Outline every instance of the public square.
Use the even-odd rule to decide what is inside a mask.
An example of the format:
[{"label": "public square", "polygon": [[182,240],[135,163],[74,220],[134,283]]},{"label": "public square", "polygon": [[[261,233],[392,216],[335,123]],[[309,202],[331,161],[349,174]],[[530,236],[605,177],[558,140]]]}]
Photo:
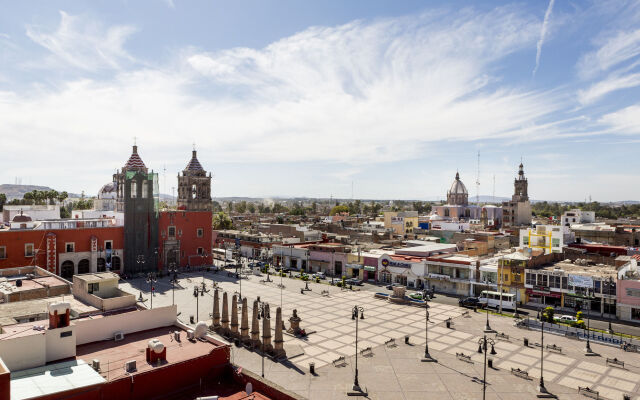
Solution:
[{"label": "public square", "polygon": [[[386,300],[375,298],[371,291],[350,291],[326,284],[309,283],[310,291],[299,291],[306,286],[301,280],[271,276],[272,282],[264,282],[267,276],[250,276],[242,281],[242,296],[246,296],[251,305],[258,295],[262,301],[270,304],[272,316],[271,329],[275,328],[275,309],[282,304],[285,325],[295,308],[302,321],[301,325],[309,334],[304,340],[285,334],[285,349],[289,358],[283,362],[275,362],[268,358],[263,359],[265,378],[303,398],[318,399],[346,398],[352,386],[355,367],[355,322],[351,318],[353,306],[358,305],[364,309],[364,318],[358,321],[358,351],[371,346],[371,354],[358,357],[359,382],[370,398],[381,399],[482,399],[484,354],[478,353],[478,342],[484,334],[486,313],[430,302],[429,352],[438,362],[423,362],[425,335],[425,314],[423,308],[393,304]],[[544,350],[544,380],[548,391],[563,399],[586,398],[578,392],[578,387],[588,387],[606,399],[621,399],[626,394],[637,400],[640,389],[640,358],[637,353],[626,353],[615,347],[592,343],[593,356],[584,355],[585,342],[545,333],[544,343],[561,347],[560,351]],[[498,338],[494,332],[486,336],[494,341],[497,354],[488,356],[493,360],[493,368],[487,368],[487,399],[535,398],[540,375],[540,332],[515,327],[513,318],[490,315],[491,329],[506,336]],[[188,323],[198,308],[199,319],[210,323],[214,282],[230,296],[240,292],[240,282],[224,271],[215,274],[211,272],[182,274],[175,288],[175,299],[182,322]],[[260,376],[263,360],[260,354],[242,347],[232,346],[232,362]],[[153,298],[154,307],[172,304],[172,285],[166,277],[155,282],[156,294]],[[149,284],[143,279],[136,279],[122,285],[124,289],[138,294],[141,290],[145,305],[150,306]],[[194,286],[201,286],[203,280],[209,292],[194,298]],[[606,357],[624,361],[624,368],[606,365]],[[512,367],[527,372],[528,378],[512,375]],[[336,366],[331,362],[345,355],[346,365]],[[309,363],[315,363],[316,375],[309,374]],[[444,325],[449,317],[454,322],[450,329]],[[529,347],[522,344],[525,337],[529,339]],[[396,339],[394,345],[385,345],[390,339]],[[409,336],[409,344],[405,344],[404,336]]]}]

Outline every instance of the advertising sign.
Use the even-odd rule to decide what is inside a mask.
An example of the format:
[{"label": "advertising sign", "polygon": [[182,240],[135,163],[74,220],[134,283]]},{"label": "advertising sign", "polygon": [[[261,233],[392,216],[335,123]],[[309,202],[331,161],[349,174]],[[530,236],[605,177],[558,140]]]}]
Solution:
[{"label": "advertising sign", "polygon": [[403,225],[404,223],[404,217],[391,217],[391,224],[398,225]]},{"label": "advertising sign", "polygon": [[593,288],[593,280],[591,276],[575,275],[569,274],[568,277],[568,285],[570,286],[586,288]]}]

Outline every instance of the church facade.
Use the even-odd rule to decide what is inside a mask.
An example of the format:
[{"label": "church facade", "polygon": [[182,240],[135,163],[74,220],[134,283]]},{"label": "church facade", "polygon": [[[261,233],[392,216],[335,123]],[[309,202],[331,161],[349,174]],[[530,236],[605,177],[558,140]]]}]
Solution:
[{"label": "church facade", "polygon": [[532,212],[528,194],[528,181],[524,174],[523,164],[521,163],[519,166],[518,176],[514,179],[514,193],[511,200],[502,204],[503,214],[503,225],[505,228],[527,226],[531,225],[532,217]]}]

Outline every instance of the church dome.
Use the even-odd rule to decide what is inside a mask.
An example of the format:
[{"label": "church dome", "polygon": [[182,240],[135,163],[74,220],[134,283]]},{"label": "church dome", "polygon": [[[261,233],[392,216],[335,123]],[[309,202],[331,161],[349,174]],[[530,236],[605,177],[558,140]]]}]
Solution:
[{"label": "church dome", "polygon": [[454,182],[453,182],[449,191],[450,194],[468,194],[467,190],[465,186],[461,180],[460,179],[459,174],[457,171],[456,176]]},{"label": "church dome", "polygon": [[97,195],[98,199],[109,199],[116,198],[116,185],[114,182],[110,182],[102,186]]},{"label": "church dome", "polygon": [[20,222],[31,222],[32,220],[32,219],[29,215],[21,213],[15,216],[14,217],[12,221],[17,223]]},{"label": "church dome", "polygon": [[144,163],[140,157],[137,151],[137,145],[133,146],[132,154],[123,168],[123,170],[131,171],[135,170],[142,171],[146,173],[147,169]]}]

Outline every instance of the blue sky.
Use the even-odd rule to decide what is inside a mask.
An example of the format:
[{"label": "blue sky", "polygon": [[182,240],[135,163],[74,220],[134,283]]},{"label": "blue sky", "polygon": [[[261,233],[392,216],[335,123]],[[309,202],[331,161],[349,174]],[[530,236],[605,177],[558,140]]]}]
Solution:
[{"label": "blue sky", "polygon": [[47,185],[64,191],[95,193],[127,159],[135,136],[146,165],[161,173],[160,188],[170,194],[177,174],[187,163],[194,142],[203,166],[214,173],[214,196],[274,196],[351,197],[352,182],[356,198],[428,199],[444,195],[458,169],[471,194],[476,193],[477,155],[480,151],[480,194],[492,195],[494,176],[496,196],[510,196],[518,163],[523,159],[533,199],[605,201],[639,199],[640,99],[640,1],[477,2],[466,1],[281,1],[185,2],[175,1],[19,2],[0,1],[0,133],[4,148],[0,182],[12,184],[17,176],[25,183]]}]

